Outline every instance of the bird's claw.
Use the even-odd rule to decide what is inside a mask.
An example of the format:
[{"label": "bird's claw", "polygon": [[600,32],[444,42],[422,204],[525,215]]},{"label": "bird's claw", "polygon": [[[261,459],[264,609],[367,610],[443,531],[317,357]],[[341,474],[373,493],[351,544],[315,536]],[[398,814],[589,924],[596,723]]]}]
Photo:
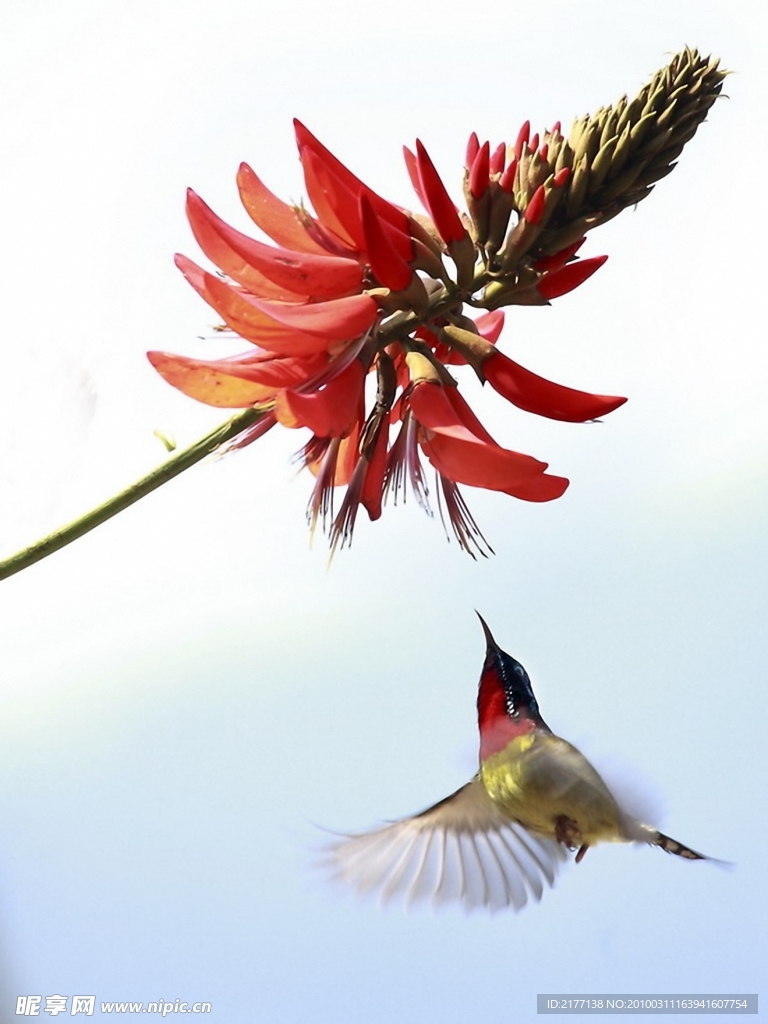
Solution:
[{"label": "bird's claw", "polygon": [[586,845],[582,846],[582,836],[577,822],[565,815],[560,815],[555,822],[555,828],[554,832],[556,840],[564,845],[570,850],[574,850],[580,848],[577,857],[577,862],[581,859],[586,851]]}]

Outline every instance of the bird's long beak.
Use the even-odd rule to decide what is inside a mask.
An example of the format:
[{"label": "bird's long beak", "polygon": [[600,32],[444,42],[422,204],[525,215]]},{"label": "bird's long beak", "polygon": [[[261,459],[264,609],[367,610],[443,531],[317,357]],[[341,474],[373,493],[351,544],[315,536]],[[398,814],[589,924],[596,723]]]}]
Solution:
[{"label": "bird's long beak", "polygon": [[487,624],[479,612],[475,609],[477,615],[479,619],[483,629],[487,645],[487,654],[498,654],[502,653]]}]

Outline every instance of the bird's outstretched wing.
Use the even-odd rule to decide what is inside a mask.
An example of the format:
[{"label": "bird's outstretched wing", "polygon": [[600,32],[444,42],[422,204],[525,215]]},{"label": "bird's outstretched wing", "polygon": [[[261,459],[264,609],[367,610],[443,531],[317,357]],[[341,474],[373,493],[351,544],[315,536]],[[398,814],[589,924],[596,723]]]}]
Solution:
[{"label": "bird's outstretched wing", "polygon": [[467,911],[479,906],[493,912],[510,906],[519,911],[531,897],[540,900],[545,884],[553,885],[557,869],[567,855],[561,845],[552,840],[536,836],[502,814],[493,802],[478,777],[450,796],[420,814],[369,832],[343,836],[328,847],[326,863],[335,877],[364,895],[377,895],[382,903],[397,899],[407,904],[420,899],[439,905],[458,901]]}]

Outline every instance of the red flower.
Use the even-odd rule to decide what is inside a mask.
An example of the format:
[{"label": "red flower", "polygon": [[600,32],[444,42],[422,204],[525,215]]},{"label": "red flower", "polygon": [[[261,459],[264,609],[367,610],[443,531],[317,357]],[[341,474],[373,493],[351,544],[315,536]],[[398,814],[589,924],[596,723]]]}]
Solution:
[{"label": "red flower", "polygon": [[[333,548],[349,543],[360,506],[375,521],[388,494],[396,500],[408,485],[419,503],[428,505],[427,464],[435,470],[440,504],[462,548],[484,554],[488,546],[466,507],[459,484],[499,491],[527,501],[551,501],[564,493],[569,481],[547,473],[547,463],[501,446],[487,433],[461,395],[446,366],[469,367],[518,408],[562,421],[583,421],[608,414],[625,400],[580,392],[552,383],[518,365],[495,347],[505,319],[499,305],[543,303],[578,286],[600,266],[605,258],[577,260],[583,233],[549,252],[530,248],[567,189],[569,169],[541,177],[550,151],[523,127],[513,151],[470,137],[464,186],[471,217],[459,213],[422,143],[405,153],[411,180],[430,217],[413,214],[375,194],[296,120],[296,138],[312,212],[280,201],[245,163],[236,176],[242,201],[252,220],[275,244],[257,240],[226,224],[190,189],[186,213],[198,244],[221,274],[212,274],[181,255],[175,261],[187,280],[223,320],[225,329],[253,345],[250,351],[209,360],[160,352],[149,352],[150,361],[166,381],[196,400],[222,408],[258,407],[264,417],[235,441],[235,447],[248,444],[276,424],[312,432],[300,455],[316,479],[307,515],[313,528],[320,519],[329,530]],[[366,401],[367,374],[376,373],[376,399]],[[471,320],[462,311],[464,303],[488,310]],[[334,490],[347,486],[340,508],[334,510]],[[518,218],[505,243],[504,236],[511,216]]]}]

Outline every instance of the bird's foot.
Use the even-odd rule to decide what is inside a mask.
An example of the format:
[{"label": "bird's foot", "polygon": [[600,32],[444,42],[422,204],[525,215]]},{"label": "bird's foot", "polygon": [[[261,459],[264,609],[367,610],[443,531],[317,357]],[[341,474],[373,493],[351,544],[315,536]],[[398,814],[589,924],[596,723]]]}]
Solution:
[{"label": "bird's foot", "polygon": [[575,859],[575,863],[580,863],[589,848],[589,844],[583,844],[579,849],[576,855]]},{"label": "bird's foot", "polygon": [[563,844],[570,850],[574,850],[581,847],[577,856],[577,860],[581,859],[586,851],[586,846],[582,847],[582,841],[581,832],[576,821],[567,817],[566,815],[561,815],[556,819],[554,834],[557,841]]}]

